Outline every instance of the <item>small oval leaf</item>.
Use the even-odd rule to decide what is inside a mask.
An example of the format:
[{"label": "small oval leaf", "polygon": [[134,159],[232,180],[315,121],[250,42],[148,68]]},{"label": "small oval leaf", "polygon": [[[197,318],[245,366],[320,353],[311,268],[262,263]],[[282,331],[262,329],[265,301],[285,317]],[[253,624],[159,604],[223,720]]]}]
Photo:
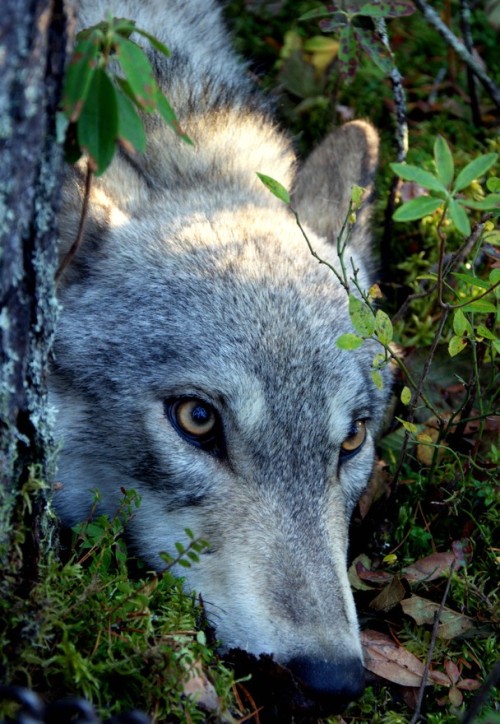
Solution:
[{"label": "small oval leaf", "polygon": [[290,203],[290,197],[289,193],[285,187],[281,183],[275,179],[267,175],[263,174],[257,172],[257,175],[261,181],[272,194],[280,200],[289,205]]}]

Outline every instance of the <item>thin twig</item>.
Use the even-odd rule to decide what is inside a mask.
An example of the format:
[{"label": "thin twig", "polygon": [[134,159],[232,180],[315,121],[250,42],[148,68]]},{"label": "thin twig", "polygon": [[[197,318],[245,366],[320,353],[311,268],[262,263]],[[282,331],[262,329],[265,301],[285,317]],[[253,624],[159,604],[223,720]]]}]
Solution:
[{"label": "thin twig", "polygon": [[87,168],[85,182],[85,187],[80,218],[79,225],[76,237],[72,245],[60,264],[55,276],[56,282],[59,280],[63,273],[73,260],[77,253],[81,245],[83,238],[83,234],[86,218],[87,218],[93,172],[90,162],[87,162]]},{"label": "thin twig", "polygon": [[487,74],[482,66],[468,50],[465,46],[446,25],[442,20],[438,13],[429,5],[426,0],[413,0],[416,6],[430,25],[432,25],[443,38],[453,49],[461,59],[472,71],[482,84],[492,99],[496,106],[500,108],[500,89]]},{"label": "thin twig", "polygon": [[435,615],[434,621],[428,653],[420,686],[415,711],[410,724],[415,724],[419,721],[425,693],[425,689],[428,677],[434,649],[437,638],[438,629],[440,621],[449,592],[454,571],[458,560],[454,559],[450,566],[450,570],[444,593],[438,610]]},{"label": "thin twig", "polygon": [[[459,7],[460,21],[460,25],[465,47],[472,55],[474,51],[473,41],[471,27],[471,13],[469,0],[460,0]],[[471,106],[472,118],[474,124],[478,129],[482,124],[481,117],[476,86],[476,80],[471,68],[467,67],[467,79]]]}]

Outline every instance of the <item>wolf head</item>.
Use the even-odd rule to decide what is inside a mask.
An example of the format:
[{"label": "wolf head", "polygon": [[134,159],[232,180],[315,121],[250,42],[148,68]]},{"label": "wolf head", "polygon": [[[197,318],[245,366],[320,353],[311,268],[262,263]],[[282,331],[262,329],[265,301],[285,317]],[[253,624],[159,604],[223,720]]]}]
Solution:
[{"label": "wolf head", "polygon": [[[288,666],[312,691],[350,697],[362,687],[362,657],[357,620],[346,571],[349,518],[372,470],[375,438],[384,409],[388,385],[380,392],[371,381],[370,370],[375,348],[367,342],[355,352],[337,349],[336,338],[351,330],[347,295],[329,268],[312,257],[292,212],[261,185],[255,172],[267,173],[292,186],[293,205],[317,255],[340,269],[334,243],[347,213],[352,184],[365,186],[367,196],[346,252],[346,266],[357,269],[360,285],[369,286],[370,249],[366,225],[377,154],[377,135],[368,124],[355,121],[328,137],[296,174],[288,143],[272,129],[237,113],[212,120],[183,120],[196,148],[184,147],[164,129],[150,128],[148,152],[143,159],[119,156],[104,177],[93,184],[83,246],[60,282],[61,313],[50,385],[52,401],[58,410],[57,431],[62,444],[58,479],[64,484],[54,499],[64,523],[72,524],[88,515],[95,487],[102,493],[101,511],[113,514],[120,503],[120,488],[136,489],[143,501],[127,527],[132,549],[154,567],[162,568],[161,551],[172,551],[176,541],[185,541],[186,527],[210,543],[199,563],[183,573],[187,587],[200,592],[223,648],[240,648],[255,654],[267,653]],[[67,178],[60,221],[63,251],[73,241],[79,221],[83,173],[78,169]]]}]

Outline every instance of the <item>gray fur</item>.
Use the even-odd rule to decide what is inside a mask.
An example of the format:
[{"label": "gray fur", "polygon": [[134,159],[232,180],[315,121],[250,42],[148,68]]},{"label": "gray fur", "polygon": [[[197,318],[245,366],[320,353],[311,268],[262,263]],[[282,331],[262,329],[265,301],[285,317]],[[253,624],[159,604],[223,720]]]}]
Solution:
[{"label": "gray fur", "polygon": [[[369,378],[374,348],[369,343],[354,352],[339,351],[334,340],[350,330],[346,295],[330,271],[312,257],[290,211],[263,187],[255,172],[268,174],[294,190],[294,200],[317,254],[338,266],[333,241],[346,212],[352,183],[371,186],[377,155],[377,134],[367,123],[355,122],[330,135],[296,174],[296,160],[289,140],[275,126],[233,52],[216,3],[211,0],[81,0],[80,21],[83,27],[97,23],[108,13],[132,18],[171,47],[171,60],[154,59],[162,83],[195,147],[188,147],[158,120],[149,118],[147,154],[131,158],[121,153],[105,176],[94,183],[84,245],[62,281],[60,297],[63,308],[56,344],[50,396],[59,411],[58,432],[62,445],[58,478],[64,486],[53,498],[63,520],[70,525],[88,514],[95,486],[102,491],[102,511],[116,511],[122,486],[138,490],[143,503],[128,526],[133,548],[153,566],[162,566],[158,551],[173,550],[175,541],[184,541],[186,526],[210,542],[210,550],[186,574],[186,585],[201,592],[210,616],[225,647],[272,654],[282,663],[299,656],[338,662],[361,657],[356,616],[346,572],[347,533],[350,514],[372,470],[374,441],[384,409],[388,384],[379,392]],[[164,399],[191,395],[212,404],[221,416],[228,457],[219,459],[192,446],[177,433],[165,415]],[[68,177],[60,220],[63,251],[72,243],[78,222],[84,173],[80,169]],[[365,266],[370,263],[366,204],[349,251],[365,288],[371,282]],[[358,454],[339,465],[339,447],[359,418],[367,419],[368,439]]]}]

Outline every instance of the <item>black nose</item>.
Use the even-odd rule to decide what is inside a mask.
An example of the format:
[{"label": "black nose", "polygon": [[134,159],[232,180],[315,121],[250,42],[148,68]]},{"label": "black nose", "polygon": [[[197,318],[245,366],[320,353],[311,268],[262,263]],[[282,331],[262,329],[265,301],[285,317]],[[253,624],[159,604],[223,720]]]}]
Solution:
[{"label": "black nose", "polygon": [[340,660],[335,662],[323,659],[318,659],[307,657],[298,657],[293,659],[287,664],[288,668],[310,694],[316,698],[322,698],[335,699],[342,703],[353,700],[360,696],[364,688],[364,670],[361,660],[357,658]]}]

